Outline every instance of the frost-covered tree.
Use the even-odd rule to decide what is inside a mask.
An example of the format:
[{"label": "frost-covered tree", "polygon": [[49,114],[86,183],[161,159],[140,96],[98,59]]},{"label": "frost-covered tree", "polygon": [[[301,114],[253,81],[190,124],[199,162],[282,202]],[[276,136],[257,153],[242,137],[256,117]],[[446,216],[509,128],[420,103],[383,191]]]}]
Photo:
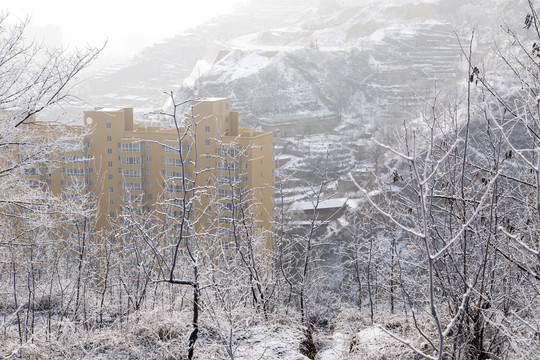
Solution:
[{"label": "frost-covered tree", "polygon": [[[0,206],[4,214],[13,212],[17,209],[29,216],[40,216],[55,207],[55,200],[48,192],[38,191],[47,185],[45,179],[53,163],[53,155],[61,152],[73,137],[58,132],[60,128],[52,126],[53,122],[37,121],[37,117],[43,110],[65,103],[69,100],[69,90],[74,84],[75,77],[97,57],[99,50],[92,48],[70,52],[60,49],[53,49],[44,47],[24,38],[24,32],[29,20],[23,21],[13,24],[8,23],[7,14],[1,13],[0,18],[0,193]],[[20,181],[19,177],[21,173],[28,175],[42,176],[44,181]]]},{"label": "frost-covered tree", "polygon": [[[38,320],[35,312],[51,309],[53,302],[58,303],[53,295],[53,284],[59,281],[59,263],[63,258],[58,247],[62,234],[61,230],[64,220],[71,220],[84,213],[86,207],[79,203],[42,191],[48,187],[48,178],[54,165],[54,157],[77,140],[71,135],[60,133],[53,122],[38,121],[39,114],[44,110],[69,101],[69,93],[77,75],[97,57],[99,49],[91,48],[69,52],[62,49],[47,48],[25,38],[25,30],[29,20],[10,23],[5,12],[0,17],[0,226],[2,230],[0,237],[0,256],[2,260],[2,277],[0,283],[1,291],[7,295],[2,297],[2,308],[7,309],[16,320],[20,348],[33,339]],[[27,179],[21,181],[21,174]]]},{"label": "frost-covered tree", "polygon": [[401,295],[400,307],[411,315],[420,340],[407,340],[386,329],[388,333],[424,358],[431,359],[455,358],[460,359],[514,358],[523,359],[538,357],[538,317],[536,312],[540,299],[538,270],[540,263],[537,225],[540,217],[539,174],[539,109],[538,92],[539,68],[536,44],[540,42],[539,24],[533,3],[529,1],[529,10],[524,19],[524,30],[505,29],[512,41],[498,46],[500,59],[511,70],[503,78],[484,69],[476,60],[472,40],[463,53],[469,69],[464,95],[456,102],[445,105],[441,90],[436,90],[434,100],[428,104],[423,128],[406,125],[402,137],[391,146],[378,144],[394,154],[397,177],[390,176],[384,180],[398,189],[390,202],[381,202],[366,192],[367,199],[392,227],[408,234],[401,253],[399,287]]}]

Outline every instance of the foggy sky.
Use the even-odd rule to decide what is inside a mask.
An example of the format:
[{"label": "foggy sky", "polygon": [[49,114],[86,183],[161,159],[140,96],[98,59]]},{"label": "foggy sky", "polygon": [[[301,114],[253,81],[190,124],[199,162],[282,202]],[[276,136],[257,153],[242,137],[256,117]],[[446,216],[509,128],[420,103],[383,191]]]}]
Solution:
[{"label": "foggy sky", "polygon": [[88,2],[75,2],[64,0],[4,0],[0,6],[0,11],[8,11],[11,20],[22,19],[29,15],[32,19],[29,34],[37,37],[39,41],[44,40],[47,44],[55,46],[61,43],[70,47],[83,47],[89,44],[99,46],[107,42],[106,50],[101,57],[113,57],[119,60],[134,53],[151,44],[174,36],[184,30],[195,26],[216,15],[229,12],[239,3],[245,2],[245,0],[200,0],[196,1],[180,0],[168,0],[152,2],[137,2],[122,0],[107,1],[103,0],[96,0]]}]

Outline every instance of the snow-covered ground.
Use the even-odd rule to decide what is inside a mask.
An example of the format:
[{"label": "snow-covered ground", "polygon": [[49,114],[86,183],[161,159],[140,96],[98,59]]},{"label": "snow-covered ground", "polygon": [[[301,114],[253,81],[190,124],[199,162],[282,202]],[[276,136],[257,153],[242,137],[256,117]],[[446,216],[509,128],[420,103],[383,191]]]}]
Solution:
[{"label": "snow-covered ground", "polygon": [[318,352],[316,359],[319,360],[340,360],[345,358],[349,350],[350,344],[350,335],[340,331],[335,331],[332,335],[325,345],[324,345],[323,349]]}]

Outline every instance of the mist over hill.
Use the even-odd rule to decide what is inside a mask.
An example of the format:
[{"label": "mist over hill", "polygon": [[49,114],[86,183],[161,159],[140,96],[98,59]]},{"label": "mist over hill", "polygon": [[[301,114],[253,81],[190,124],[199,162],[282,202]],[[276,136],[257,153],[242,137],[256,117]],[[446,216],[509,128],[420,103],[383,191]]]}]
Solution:
[{"label": "mist over hill", "polygon": [[[234,13],[218,17],[212,21],[147,48],[129,62],[112,67],[83,82],[78,95],[93,106],[133,107],[140,122],[146,113],[171,109],[168,94],[173,92],[178,100],[205,97],[230,97],[235,110],[239,111],[241,126],[273,131],[277,140],[276,155],[288,159],[301,154],[301,160],[287,164],[296,174],[300,168],[309,174],[324,152],[311,151],[315,148],[325,149],[333,143],[332,156],[349,156],[344,161],[331,161],[335,175],[340,176],[358,167],[373,166],[374,153],[354,150],[365,147],[363,139],[378,134],[391,135],[404,120],[418,121],[430,99],[440,90],[459,99],[467,80],[467,64],[465,55],[474,28],[474,61],[480,64],[491,63],[492,44],[504,35],[499,26],[505,20],[522,22],[518,7],[501,1],[490,1],[477,4],[459,0],[453,1],[420,0],[362,1],[307,0],[295,2],[254,0],[238,8]],[[294,136],[306,139],[306,147],[296,141],[289,145],[288,139]]]},{"label": "mist over hill", "polygon": [[519,6],[496,0],[473,4],[468,1],[396,0],[383,2],[371,1],[304,0],[299,2],[253,0],[233,12],[147,48],[128,63],[116,65],[83,82],[78,88],[79,96],[87,101],[86,106],[133,107],[138,121],[147,121],[146,113],[170,110],[170,92],[174,93],[177,100],[207,97],[230,97],[235,110],[239,111],[241,125],[274,132],[276,159],[287,181],[284,185],[289,199],[298,199],[305,190],[302,184],[313,180],[312,172],[329,156],[329,169],[336,180],[355,170],[377,169],[385,160],[367,141],[371,136],[389,138],[405,122],[420,124],[434,95],[441,91],[456,102],[462,97],[468,80],[466,54],[474,30],[473,61],[501,84],[508,78],[497,64],[492,44],[504,42],[507,37],[499,26],[506,22],[522,27],[522,0]]},{"label": "mist over hill", "polygon": [[288,122],[291,117],[310,118],[378,125],[414,112],[420,98],[431,92],[436,81],[441,86],[453,86],[463,80],[464,63],[457,35],[467,37],[472,29],[472,17],[489,25],[489,12],[499,11],[497,6],[473,6],[464,1],[447,2],[410,0],[379,3],[371,1],[329,1],[307,0],[291,3],[283,1],[253,1],[234,12],[148,48],[127,63],[113,66],[81,84],[79,95],[94,106],[133,106],[138,112],[160,109],[167,105],[164,92],[175,91],[180,98],[211,96],[231,97],[243,120],[256,127],[264,123]]}]

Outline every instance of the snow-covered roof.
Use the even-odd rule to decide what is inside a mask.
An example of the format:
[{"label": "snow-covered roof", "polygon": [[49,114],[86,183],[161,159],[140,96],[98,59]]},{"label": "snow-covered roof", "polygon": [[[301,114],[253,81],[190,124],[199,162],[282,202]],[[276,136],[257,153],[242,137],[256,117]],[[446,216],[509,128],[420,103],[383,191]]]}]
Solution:
[{"label": "snow-covered roof", "polygon": [[[348,198],[336,198],[334,199],[330,199],[324,200],[319,202],[317,209],[321,210],[324,209],[331,209],[333,208],[338,209],[344,206],[348,200]],[[300,210],[304,211],[309,210],[313,210],[315,206],[315,203],[310,201],[299,201],[294,203],[291,207],[292,210]]]},{"label": "snow-covered roof", "polygon": [[115,112],[123,110],[119,108],[107,107],[105,108],[99,108],[94,111],[105,112]]},{"label": "snow-covered roof", "polygon": [[[312,221],[310,220],[293,220],[295,221],[291,221],[290,224],[296,226],[310,226],[312,225]],[[313,222],[313,225],[319,225],[323,222],[320,220],[316,220],[318,221]]]},{"label": "snow-covered roof", "polygon": [[391,186],[386,187],[383,189],[377,189],[369,192],[368,195],[370,197],[374,197],[379,195],[385,192],[388,193],[396,193],[401,191],[403,189],[399,187],[394,185],[389,185]]},{"label": "snow-covered roof", "polygon": [[219,101],[226,100],[229,98],[221,97],[208,97],[206,98],[201,99],[204,101]]}]

